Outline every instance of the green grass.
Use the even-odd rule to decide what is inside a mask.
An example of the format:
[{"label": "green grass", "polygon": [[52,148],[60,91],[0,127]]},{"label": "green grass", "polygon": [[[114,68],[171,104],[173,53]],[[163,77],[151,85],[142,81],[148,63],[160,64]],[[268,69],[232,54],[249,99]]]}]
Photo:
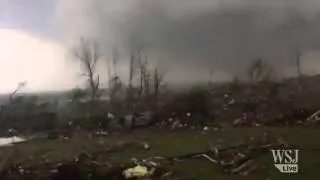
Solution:
[{"label": "green grass", "polygon": [[[30,142],[18,144],[13,147],[0,149],[0,161],[6,152],[14,148],[16,152],[11,162],[36,163],[42,159],[47,158],[53,161],[62,160],[69,160],[75,157],[82,151],[91,152],[102,151],[107,148],[110,144],[118,143],[119,141],[130,142],[124,150],[112,153],[100,153],[102,160],[117,163],[122,163],[129,162],[132,157],[141,158],[152,156],[171,156],[205,150],[212,144],[216,144],[220,140],[226,144],[234,144],[240,141],[246,141],[253,136],[258,138],[263,136],[264,131],[274,135],[281,136],[291,144],[297,146],[301,149],[299,156],[299,174],[291,175],[282,174],[273,167],[273,161],[271,153],[264,156],[258,159],[259,169],[246,177],[238,175],[230,175],[222,173],[220,168],[206,160],[199,159],[197,160],[187,160],[183,162],[176,163],[172,168],[186,174],[194,176],[204,180],[221,179],[290,179],[317,179],[318,171],[320,167],[320,142],[317,137],[320,137],[320,128],[299,127],[295,128],[243,128],[231,129],[223,131],[210,131],[205,134],[195,131],[169,132],[151,131],[136,132],[131,134],[105,137],[106,138],[94,138],[90,139],[86,137],[77,138],[63,141],[59,140],[35,140]],[[142,149],[142,142],[147,142],[152,146],[150,150]]]}]

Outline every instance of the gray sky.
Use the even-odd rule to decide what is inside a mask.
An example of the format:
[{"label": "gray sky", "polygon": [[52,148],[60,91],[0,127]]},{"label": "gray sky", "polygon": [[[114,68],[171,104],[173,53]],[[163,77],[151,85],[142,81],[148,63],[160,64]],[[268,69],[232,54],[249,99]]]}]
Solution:
[{"label": "gray sky", "polygon": [[36,91],[66,88],[70,88],[75,77],[71,73],[67,73],[69,69],[66,63],[64,55],[66,48],[56,39],[57,35],[57,31],[54,26],[55,11],[57,6],[56,1],[48,0],[0,0],[0,81],[2,82],[0,86],[0,92],[10,92],[17,86],[18,82],[25,81],[29,81],[25,90],[30,91]]},{"label": "gray sky", "polygon": [[[156,65],[161,67],[166,74],[167,82],[184,82],[188,83],[206,81],[210,78],[216,80],[229,79],[233,76],[244,77],[246,68],[253,59],[262,57],[282,72],[292,74],[294,67],[292,48],[299,48],[303,53],[304,62],[303,66],[305,73],[314,73],[320,70],[318,62],[320,43],[320,3],[315,0],[306,0],[301,4],[286,0],[271,0],[267,1],[257,0],[161,0],[45,0],[0,0],[0,77],[1,83],[0,92],[5,92],[13,90],[19,81],[29,81],[26,90],[34,91],[68,89],[80,85],[82,81],[78,75],[79,67],[70,56],[69,49],[78,42],[80,36],[96,39],[99,43],[105,58],[110,58],[110,47],[116,46],[120,49],[121,55],[118,70],[124,78],[127,70],[128,50],[131,46],[128,39],[133,39],[135,43],[143,46],[150,60]],[[101,65],[100,70],[102,77],[106,77],[105,66]],[[215,71],[212,77],[208,76],[210,71]]]}]

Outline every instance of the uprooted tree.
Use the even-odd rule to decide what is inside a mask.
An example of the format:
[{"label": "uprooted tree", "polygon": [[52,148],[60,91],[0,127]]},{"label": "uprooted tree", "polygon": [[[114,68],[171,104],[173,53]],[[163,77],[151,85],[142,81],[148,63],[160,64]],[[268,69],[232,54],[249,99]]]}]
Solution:
[{"label": "uprooted tree", "polygon": [[80,44],[76,47],[73,50],[73,54],[80,63],[81,68],[82,72],[81,75],[85,77],[87,80],[91,95],[91,99],[92,101],[96,100],[97,96],[98,96],[99,84],[99,76],[96,69],[98,61],[99,61],[100,57],[100,55],[98,51],[98,46],[96,42],[81,38],[80,40]]}]

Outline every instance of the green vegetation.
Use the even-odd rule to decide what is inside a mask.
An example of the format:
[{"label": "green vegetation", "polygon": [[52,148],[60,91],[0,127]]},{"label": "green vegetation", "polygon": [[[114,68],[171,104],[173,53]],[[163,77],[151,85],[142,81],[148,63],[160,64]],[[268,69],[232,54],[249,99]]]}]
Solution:
[{"label": "green vegetation", "polygon": [[[227,145],[231,145],[243,141],[249,141],[250,137],[255,137],[258,141],[262,136],[266,132],[273,135],[282,137],[291,144],[300,148],[299,161],[300,172],[296,175],[288,175],[282,174],[275,169],[271,153],[265,155],[257,160],[260,168],[248,175],[247,179],[315,179],[318,173],[317,172],[320,165],[320,142],[317,140],[320,135],[320,129],[308,127],[282,128],[271,128],[262,127],[258,128],[243,128],[231,129],[223,131],[209,131],[203,134],[198,131],[181,131],[177,132],[167,131],[166,132],[154,130],[155,131],[146,130],[139,131],[128,134],[115,135],[103,137],[95,137],[91,139],[84,136],[68,140],[34,140],[29,142],[17,144],[13,147],[0,149],[0,160],[9,151],[16,150],[15,154],[11,162],[36,163],[46,158],[51,161],[70,160],[75,157],[81,152],[98,153],[102,161],[116,163],[123,163],[130,162],[132,157],[143,158],[154,156],[173,156],[205,150],[211,145],[215,144],[220,140]],[[205,159],[188,160],[174,164],[171,168],[175,169],[184,174],[197,177],[200,179],[240,179],[245,177],[238,175],[232,175],[224,174],[218,166]],[[105,151],[110,145],[119,143],[121,142],[129,142],[126,147],[116,152],[108,153]],[[142,144],[145,142],[149,143],[152,148],[149,150],[144,149]]]}]

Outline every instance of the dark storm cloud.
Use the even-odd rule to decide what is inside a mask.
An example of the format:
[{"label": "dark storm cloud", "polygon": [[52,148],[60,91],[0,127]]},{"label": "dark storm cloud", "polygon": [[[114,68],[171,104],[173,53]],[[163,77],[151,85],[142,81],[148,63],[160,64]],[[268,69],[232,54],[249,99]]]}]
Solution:
[{"label": "dark storm cloud", "polygon": [[[203,75],[211,70],[221,70],[233,74],[242,74],[251,61],[257,58],[263,58],[278,68],[289,68],[294,65],[294,58],[293,49],[298,49],[302,51],[320,49],[320,24],[318,20],[317,10],[319,6],[316,1],[309,0],[304,4],[292,4],[285,1],[265,1],[235,0],[225,3],[203,0],[195,1],[183,0],[161,1],[147,1],[137,0],[131,1],[130,8],[124,1],[118,1],[116,13],[108,13],[107,6],[111,11],[113,0],[96,5],[95,8],[100,7],[97,14],[93,17],[96,24],[90,24],[95,33],[95,37],[101,41],[109,41],[111,36],[117,41],[127,45],[131,43],[144,47],[146,52],[151,52],[157,56],[157,60],[170,71],[174,71],[171,76],[186,78],[192,70],[195,79],[204,79]],[[121,6],[129,8],[121,12]],[[106,33],[108,28],[112,35]]]},{"label": "dark storm cloud", "polygon": [[270,62],[285,65],[291,64],[292,52],[293,48],[310,49],[319,47],[319,24],[313,22],[309,19],[299,16],[291,16],[286,19],[282,17],[278,19],[271,19],[275,10],[260,7],[255,9],[247,8],[226,8],[213,11],[207,11],[194,16],[177,19],[171,19],[165,14],[149,12],[139,14],[139,16],[130,19],[124,26],[126,34],[132,37],[140,44],[153,50],[170,53],[188,55],[190,60],[206,67],[210,66],[225,69],[229,71],[233,71],[245,68],[253,59],[261,57],[268,59]]}]

